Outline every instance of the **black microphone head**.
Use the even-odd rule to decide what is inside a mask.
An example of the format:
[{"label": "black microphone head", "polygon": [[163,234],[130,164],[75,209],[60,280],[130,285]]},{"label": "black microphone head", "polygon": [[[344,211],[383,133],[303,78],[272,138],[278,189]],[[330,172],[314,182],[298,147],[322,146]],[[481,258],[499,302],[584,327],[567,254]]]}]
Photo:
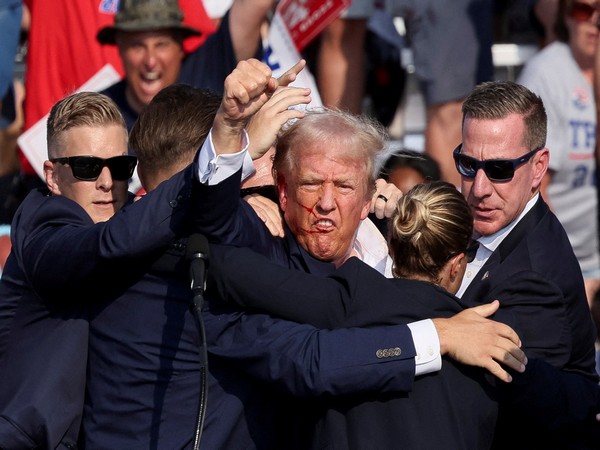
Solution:
[{"label": "black microphone head", "polygon": [[209,243],[207,239],[203,234],[196,233],[189,236],[186,248],[186,252],[185,254],[186,260],[191,260],[195,258],[199,258],[208,259],[209,255]]}]

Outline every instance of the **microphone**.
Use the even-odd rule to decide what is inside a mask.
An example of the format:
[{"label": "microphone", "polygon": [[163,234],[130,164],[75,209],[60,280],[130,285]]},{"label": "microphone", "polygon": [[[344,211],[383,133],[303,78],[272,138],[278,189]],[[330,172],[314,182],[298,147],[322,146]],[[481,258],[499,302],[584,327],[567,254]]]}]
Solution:
[{"label": "microphone", "polygon": [[188,239],[185,256],[187,261],[189,262],[189,271],[191,287],[194,296],[202,296],[205,288],[207,269],[209,258],[209,244],[207,238],[201,234],[192,234]]},{"label": "microphone", "polygon": [[189,263],[189,271],[191,284],[191,288],[193,295],[192,309],[195,314],[196,321],[198,326],[200,338],[199,344],[200,382],[201,389],[197,415],[193,450],[199,450],[201,441],[207,406],[208,388],[208,364],[207,347],[204,323],[202,316],[202,308],[204,300],[203,296],[206,283],[207,268],[209,259],[209,243],[205,236],[201,234],[191,234],[188,239],[185,254],[185,258]]}]

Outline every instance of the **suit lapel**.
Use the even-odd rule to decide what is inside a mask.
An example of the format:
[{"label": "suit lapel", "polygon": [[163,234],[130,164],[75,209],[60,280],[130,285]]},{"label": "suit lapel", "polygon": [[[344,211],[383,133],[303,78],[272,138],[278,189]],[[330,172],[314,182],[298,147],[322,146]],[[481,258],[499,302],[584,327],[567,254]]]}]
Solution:
[{"label": "suit lapel", "polygon": [[487,260],[480,270],[475,278],[466,290],[462,297],[466,301],[477,301],[484,298],[494,280],[494,272],[497,266],[501,264],[510,254],[516,248],[521,245],[526,237],[528,232],[537,225],[548,212],[549,208],[540,196],[533,207],[511,231]]},{"label": "suit lapel", "polygon": [[549,209],[540,194],[540,196],[533,207],[513,229],[509,234],[502,242],[495,253],[499,253],[500,257],[500,262],[504,261],[512,251],[520,245],[527,235],[542,219],[548,212]]}]

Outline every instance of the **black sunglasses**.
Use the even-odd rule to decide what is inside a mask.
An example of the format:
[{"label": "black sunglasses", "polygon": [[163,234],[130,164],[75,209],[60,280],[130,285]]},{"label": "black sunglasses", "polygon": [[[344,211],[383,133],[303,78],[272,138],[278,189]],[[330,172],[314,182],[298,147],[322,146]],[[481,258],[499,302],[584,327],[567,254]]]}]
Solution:
[{"label": "black sunglasses", "polygon": [[598,3],[590,4],[579,2],[574,2],[571,7],[570,15],[575,21],[582,22],[588,22],[595,12],[598,11]]},{"label": "black sunglasses", "polygon": [[52,163],[68,164],[71,168],[73,176],[78,180],[87,181],[93,181],[97,180],[105,166],[109,168],[111,175],[114,180],[123,181],[128,180],[133,175],[137,162],[137,157],[128,155],[123,155],[105,159],[93,156],[82,156],[62,157],[50,159]]},{"label": "black sunglasses", "polygon": [[451,253],[448,257],[447,260],[461,253],[464,253],[467,263],[471,263],[475,258],[478,249],[480,244],[478,241],[472,241],[468,248],[466,250],[458,252]]},{"label": "black sunglasses", "polygon": [[481,161],[466,155],[460,153],[462,148],[462,142],[453,152],[456,168],[461,175],[470,178],[474,178],[478,170],[482,169],[490,181],[500,182],[504,182],[512,180],[516,169],[528,161],[535,153],[544,148],[544,146],[540,146],[520,157],[515,159],[491,159]]}]

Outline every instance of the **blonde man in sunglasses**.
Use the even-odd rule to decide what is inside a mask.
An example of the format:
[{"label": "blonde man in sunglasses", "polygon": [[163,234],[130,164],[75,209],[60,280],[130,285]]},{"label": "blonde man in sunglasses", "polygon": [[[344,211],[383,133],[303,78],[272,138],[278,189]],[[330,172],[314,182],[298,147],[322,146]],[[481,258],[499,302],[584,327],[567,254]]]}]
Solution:
[{"label": "blonde man in sunglasses", "polygon": [[[128,137],[125,122],[115,103],[106,96],[95,92],[82,92],[67,96],[54,105],[48,119],[48,159],[44,164],[47,189],[34,190],[26,198],[17,212],[11,227],[12,248],[0,281],[0,431],[0,448],[77,448],[84,401],[88,348],[90,306],[128,292],[145,271],[152,258],[169,246],[177,234],[189,229],[193,193],[199,184],[191,165],[174,175],[137,202],[132,202],[126,187],[136,165],[136,158],[127,155]],[[244,123],[267,99],[255,97],[257,91],[264,96],[265,86],[260,86],[251,75],[237,71],[226,88],[227,99],[234,104],[240,102],[242,110],[233,120]],[[276,81],[268,77],[269,86],[276,85]],[[240,98],[253,101],[249,106]],[[223,113],[224,120],[231,117]]]},{"label": "blonde man in sunglasses", "polygon": [[44,173],[47,186],[52,195],[63,195],[76,202],[87,212],[94,223],[103,222],[109,219],[124,206],[128,199],[127,187],[136,165],[136,158],[127,154],[127,145],[128,139],[122,116],[107,98],[88,93],[69,97],[53,108],[47,127],[48,153],[49,158],[44,164]]},{"label": "blonde man in sunglasses", "polygon": [[[542,198],[540,190],[549,165],[550,151],[545,147],[546,131],[546,114],[541,98],[521,85],[511,82],[490,82],[478,86],[463,103],[463,142],[454,152],[456,167],[461,176],[462,191],[473,213],[475,236],[480,244],[474,261],[468,264],[458,295],[466,305],[473,306],[491,299],[500,299],[501,307],[494,319],[512,324],[521,337],[527,357],[543,360],[564,371],[582,374],[597,382],[594,355],[595,330],[590,315],[580,268],[563,227]],[[538,433],[532,424],[522,421],[517,408],[501,411],[499,430],[496,437],[502,448],[511,448],[510,437],[518,433],[514,430],[525,427],[520,435],[526,440],[520,448],[572,448],[561,433]]]}]

